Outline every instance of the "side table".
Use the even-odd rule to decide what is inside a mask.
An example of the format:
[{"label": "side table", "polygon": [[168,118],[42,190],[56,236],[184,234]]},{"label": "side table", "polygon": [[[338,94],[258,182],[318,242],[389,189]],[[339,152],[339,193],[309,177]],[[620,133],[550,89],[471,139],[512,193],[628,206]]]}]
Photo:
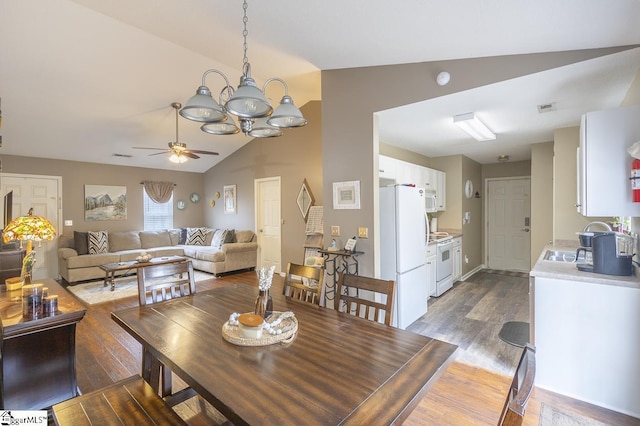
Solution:
[{"label": "side table", "polygon": [[[325,270],[328,278],[325,282],[323,291],[324,293],[324,300],[334,301],[335,293],[339,276],[340,273],[353,274],[358,274],[358,263],[357,256],[365,253],[361,251],[351,251],[341,250],[333,251],[321,249],[318,251],[323,255],[325,262]],[[333,308],[333,302],[329,305]],[[331,264],[331,269],[327,266]]]}]

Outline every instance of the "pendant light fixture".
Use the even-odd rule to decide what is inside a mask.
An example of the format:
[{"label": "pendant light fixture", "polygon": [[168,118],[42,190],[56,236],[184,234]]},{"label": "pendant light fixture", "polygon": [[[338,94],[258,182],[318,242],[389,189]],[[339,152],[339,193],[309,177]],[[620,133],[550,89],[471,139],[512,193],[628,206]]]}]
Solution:
[{"label": "pendant light fixture", "polygon": [[[222,135],[238,133],[238,128],[229,114],[235,115],[239,119],[240,127],[244,133],[253,137],[277,137],[283,134],[280,129],[304,126],[307,122],[300,110],[296,107],[288,93],[288,87],[284,80],[277,78],[268,78],[261,91],[251,76],[251,66],[248,60],[247,53],[248,48],[247,37],[248,33],[247,26],[248,19],[247,15],[248,3],[244,0],[243,5],[244,16],[243,21],[244,26],[243,35],[243,71],[238,88],[234,90],[231,86],[226,76],[218,70],[210,69],[204,72],[201,86],[196,90],[196,94],[190,98],[180,112],[183,117],[190,120],[204,123],[201,127],[202,131],[212,134]],[[284,87],[285,93],[278,107],[274,110],[265,94],[267,86],[274,81],[280,82]],[[213,99],[210,89],[205,85],[206,76],[211,73],[216,73],[223,77],[226,83],[220,94],[219,102]],[[223,98],[227,99],[223,105]]]}]

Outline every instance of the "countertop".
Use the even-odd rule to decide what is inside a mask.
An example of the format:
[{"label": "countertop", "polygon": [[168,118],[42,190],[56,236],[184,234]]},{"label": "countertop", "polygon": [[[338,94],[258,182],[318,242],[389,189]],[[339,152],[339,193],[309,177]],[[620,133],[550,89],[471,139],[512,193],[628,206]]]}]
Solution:
[{"label": "countertop", "polygon": [[586,282],[608,285],[627,287],[640,289],[640,272],[638,266],[634,264],[635,275],[630,276],[618,276],[608,275],[579,271],[574,262],[564,262],[544,260],[543,258],[547,250],[575,251],[579,246],[578,241],[571,241],[559,240],[545,246],[531,272],[530,276]]},{"label": "countertop", "polygon": [[443,234],[437,237],[430,233],[429,244],[433,244],[437,243],[439,239],[443,239],[442,238],[451,236],[453,238],[461,237],[463,235],[461,230],[451,229],[439,229],[437,233],[438,234]]}]

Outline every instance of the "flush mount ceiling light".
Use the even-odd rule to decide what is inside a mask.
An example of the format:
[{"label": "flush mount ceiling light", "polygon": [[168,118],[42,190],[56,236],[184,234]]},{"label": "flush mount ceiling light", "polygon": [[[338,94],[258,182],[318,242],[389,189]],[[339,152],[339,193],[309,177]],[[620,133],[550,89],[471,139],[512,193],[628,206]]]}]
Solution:
[{"label": "flush mount ceiling light", "polygon": [[509,161],[510,157],[509,155],[503,154],[498,156],[498,161],[501,162],[505,162]]},{"label": "flush mount ceiling light", "polygon": [[495,140],[496,136],[486,125],[477,118],[473,112],[454,116],[453,119],[454,123],[478,141]]},{"label": "flush mount ceiling light", "polygon": [[[244,42],[243,71],[238,88],[234,90],[231,86],[226,76],[218,70],[211,69],[204,72],[201,85],[180,111],[180,115],[190,120],[204,123],[200,129],[211,134],[224,135],[238,133],[238,128],[229,114],[235,115],[240,120],[240,127],[245,134],[254,137],[270,137],[279,136],[283,134],[280,128],[288,128],[304,126],[307,122],[300,110],[296,107],[288,93],[288,87],[284,80],[277,78],[268,78],[261,91],[251,76],[251,67],[247,57],[248,44],[247,39],[248,32],[247,27],[247,1],[243,0],[243,7],[244,14],[243,21],[244,27],[243,36]],[[267,86],[274,81],[280,82],[284,87],[285,93],[280,102],[279,106],[274,110],[265,94]],[[210,73],[217,73],[224,79],[225,85],[220,93],[219,102],[213,99],[210,89],[205,85],[206,76]],[[260,118],[265,118],[265,123],[257,123]]]}]

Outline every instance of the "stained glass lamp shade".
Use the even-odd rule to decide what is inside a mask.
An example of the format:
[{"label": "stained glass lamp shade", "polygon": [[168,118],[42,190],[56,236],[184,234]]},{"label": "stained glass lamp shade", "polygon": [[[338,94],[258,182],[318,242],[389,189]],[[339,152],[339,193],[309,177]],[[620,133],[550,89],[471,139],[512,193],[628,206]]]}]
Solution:
[{"label": "stained glass lamp shade", "polygon": [[56,232],[52,224],[45,218],[33,215],[33,208],[31,208],[27,216],[20,216],[11,221],[5,228],[3,232],[3,236],[5,243],[14,240],[27,241],[27,254],[31,251],[33,241],[51,240],[55,238]]}]

